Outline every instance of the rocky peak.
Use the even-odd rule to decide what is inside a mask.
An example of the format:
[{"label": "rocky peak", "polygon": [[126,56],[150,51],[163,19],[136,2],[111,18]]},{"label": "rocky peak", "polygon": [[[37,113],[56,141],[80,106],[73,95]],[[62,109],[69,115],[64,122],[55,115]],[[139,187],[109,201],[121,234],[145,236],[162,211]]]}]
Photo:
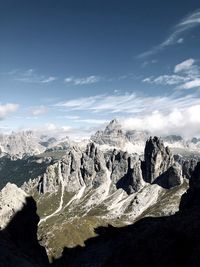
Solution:
[{"label": "rocky peak", "polygon": [[158,177],[168,169],[173,163],[173,157],[168,147],[165,147],[163,141],[159,138],[155,136],[154,138],[150,137],[146,142],[146,144],[144,154],[144,177],[147,182],[152,183],[154,182],[157,177]]},{"label": "rocky peak", "polygon": [[111,179],[114,185],[115,185],[117,189],[121,188],[127,192],[129,194],[136,192],[142,188],[144,184],[143,177],[142,178],[141,164],[140,159],[126,152],[120,151],[114,149],[111,154],[109,159],[107,162],[107,166],[111,173]]},{"label": "rocky peak", "polygon": [[122,131],[122,127],[118,120],[116,119],[114,119],[106,126],[105,131],[106,132],[121,131]]},{"label": "rocky peak", "polygon": [[105,159],[103,154],[93,142],[92,142],[87,145],[85,153],[83,153],[81,160],[81,168],[80,166],[82,176],[86,186],[93,186],[97,187],[98,186],[104,181],[106,177],[107,169]]},{"label": "rocky peak", "polygon": [[106,127],[104,131],[97,131],[95,135],[91,136],[91,140],[96,143],[101,145],[106,144],[112,146],[122,147],[125,143],[127,140],[125,135],[122,130],[122,127],[118,121],[118,120],[114,119],[116,120],[112,120]]}]

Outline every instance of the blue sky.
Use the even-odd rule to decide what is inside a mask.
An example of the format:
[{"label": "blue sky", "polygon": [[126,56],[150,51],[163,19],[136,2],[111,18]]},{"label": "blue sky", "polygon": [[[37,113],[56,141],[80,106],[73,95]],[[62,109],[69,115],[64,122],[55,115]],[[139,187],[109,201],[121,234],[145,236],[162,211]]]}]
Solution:
[{"label": "blue sky", "polygon": [[75,0],[71,1],[51,0],[1,1],[0,16],[0,127],[1,131],[20,130],[28,128],[46,131],[60,131],[69,135],[76,135],[83,136],[101,127],[113,118],[119,118],[126,129],[147,129],[159,134],[179,133],[186,136],[200,135],[200,74],[200,9],[198,1],[175,0],[163,1],[133,1]]}]

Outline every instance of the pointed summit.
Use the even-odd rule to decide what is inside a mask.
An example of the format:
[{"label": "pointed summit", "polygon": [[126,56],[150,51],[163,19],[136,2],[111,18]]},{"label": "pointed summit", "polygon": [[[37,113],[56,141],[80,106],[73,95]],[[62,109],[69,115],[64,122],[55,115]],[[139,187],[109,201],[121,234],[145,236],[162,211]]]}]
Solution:
[{"label": "pointed summit", "polygon": [[122,126],[121,125],[117,119],[112,119],[114,120],[111,120],[109,124],[106,126],[105,131],[105,132],[108,131],[116,131],[120,130],[121,131],[122,130]]},{"label": "pointed summit", "polygon": [[106,144],[111,146],[115,146],[120,147],[124,145],[126,140],[125,134],[123,133],[121,124],[119,122],[117,119],[113,119],[106,127],[104,131],[97,131],[96,134],[91,137],[91,139],[92,141],[101,145]]}]

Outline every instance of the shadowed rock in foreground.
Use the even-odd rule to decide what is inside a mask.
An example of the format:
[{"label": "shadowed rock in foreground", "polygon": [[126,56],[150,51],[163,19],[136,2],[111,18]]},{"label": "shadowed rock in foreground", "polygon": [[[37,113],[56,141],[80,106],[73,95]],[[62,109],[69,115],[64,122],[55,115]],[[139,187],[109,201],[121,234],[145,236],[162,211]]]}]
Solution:
[{"label": "shadowed rock in foreground", "polygon": [[[39,220],[39,218],[36,212],[36,204],[33,198],[28,196],[20,189],[16,185],[8,184],[2,194],[1,191],[1,213],[0,211],[1,219],[1,227],[3,228],[0,233],[0,266],[5,267],[12,267],[16,266],[33,267],[48,266],[48,260],[45,249],[39,245],[37,238],[37,227]],[[11,199],[13,196],[13,200]]]}]

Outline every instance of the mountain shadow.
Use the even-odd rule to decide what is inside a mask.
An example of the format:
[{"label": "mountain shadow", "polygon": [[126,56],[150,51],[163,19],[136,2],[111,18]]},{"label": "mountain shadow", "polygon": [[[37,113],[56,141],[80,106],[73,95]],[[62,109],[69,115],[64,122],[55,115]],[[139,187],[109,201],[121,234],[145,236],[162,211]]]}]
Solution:
[{"label": "mountain shadow", "polygon": [[39,218],[36,212],[37,208],[34,199],[31,197],[27,197],[26,202],[21,210],[16,213],[12,219],[4,229],[0,231],[0,267],[19,267],[23,266],[26,267],[33,266],[37,267],[44,266],[44,267],[48,266],[48,258],[45,249],[39,245],[37,238],[37,227],[39,220]]},{"label": "mountain shadow", "polygon": [[76,267],[81,266],[100,267],[144,267],[149,266],[164,267],[173,266],[171,267],[184,266],[200,266],[200,215],[196,213],[196,218],[183,215],[178,215],[162,218],[145,218],[137,222],[133,225],[120,228],[116,228],[109,226],[108,228],[102,227],[95,229],[98,236],[90,239],[85,242],[85,247],[78,246],[74,248],[65,248],[62,257],[54,261],[52,265],[58,267],[65,266]]}]

